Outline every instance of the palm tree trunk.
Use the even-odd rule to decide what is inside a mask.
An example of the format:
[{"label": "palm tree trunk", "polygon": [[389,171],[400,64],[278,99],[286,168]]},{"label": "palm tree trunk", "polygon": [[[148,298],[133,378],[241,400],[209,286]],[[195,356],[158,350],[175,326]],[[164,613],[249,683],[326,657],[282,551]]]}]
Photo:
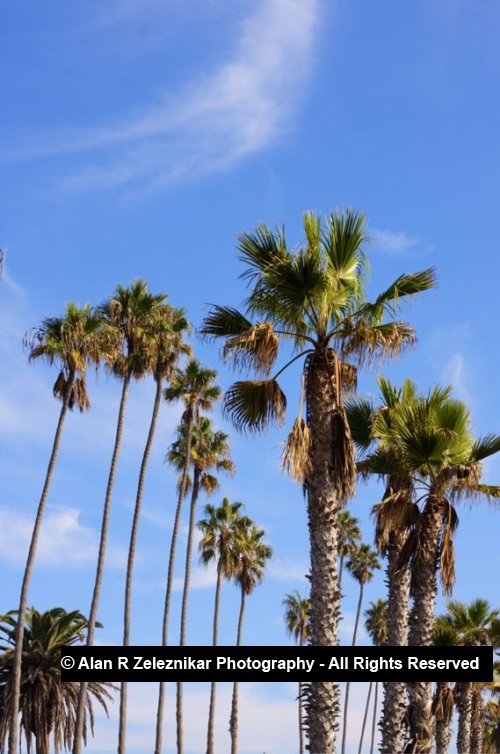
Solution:
[{"label": "palm tree trunk", "polygon": [[[442,523],[442,511],[438,498],[430,494],[421,517],[419,538],[420,552],[418,562],[413,569],[412,578],[413,606],[410,618],[410,629],[409,642],[410,646],[427,646],[432,644],[432,635],[434,628],[434,613],[437,590],[437,574],[440,532]],[[408,715],[410,740],[407,746],[408,751],[416,750],[421,754],[427,754],[432,751],[435,729],[435,717],[432,710],[432,684],[424,682],[408,683],[409,705]]]},{"label": "palm tree trunk", "polygon": [[[324,357],[316,354],[310,359],[307,369],[307,421],[311,436],[311,470],[306,479],[308,524],[309,528],[311,565],[310,577],[311,587],[310,642],[311,646],[337,646],[339,642],[338,629],[340,610],[340,593],[337,570],[338,547],[337,519],[340,508],[344,502],[339,481],[339,469],[335,467],[332,458],[338,438],[339,423],[342,417],[337,413],[337,398]],[[330,682],[312,682],[308,688],[307,721],[310,754],[331,754],[335,749],[339,710],[339,684]]]},{"label": "palm tree trunk", "polygon": [[[387,576],[388,596],[388,629],[387,646],[406,646],[408,642],[409,609],[410,593],[410,570],[408,566],[398,568],[401,550],[405,539],[404,532],[393,531],[390,536],[388,550]],[[384,690],[382,712],[380,754],[400,754],[403,750],[405,734],[406,694],[406,683],[401,681],[384,682]]]},{"label": "palm tree trunk", "polygon": [[[207,736],[207,754],[214,754],[214,728],[215,716],[216,694],[216,683],[212,681],[211,688],[208,725]],[[218,565],[217,574],[217,580],[215,598],[213,629],[213,646],[218,646],[218,624],[219,618],[220,596],[222,581],[222,570]]]},{"label": "palm tree trunk", "polygon": [[446,695],[450,695],[450,690],[447,682],[439,682],[436,684],[435,699],[435,707],[437,708],[436,717],[436,754],[448,754],[451,737],[451,717],[447,713],[448,711],[443,703]]},{"label": "palm tree trunk", "polygon": [[373,683],[374,682],[370,682],[369,684],[367,697],[362,725],[358,750],[358,754],[361,754],[364,736],[368,715],[370,701]]},{"label": "palm tree trunk", "polygon": [[344,556],[342,555],[339,560],[339,574],[338,578],[339,584],[339,590],[342,597],[342,576],[343,572]]},{"label": "palm tree trunk", "polygon": [[74,373],[71,372],[68,376],[63,402],[61,408],[43,488],[38,507],[27,559],[22,584],[18,611],[12,674],[12,689],[10,719],[9,746],[9,754],[18,754],[18,724],[21,681],[23,640],[29,589],[44,512],[59,450],[64,423],[74,382]]},{"label": "palm tree trunk", "polygon": [[[181,616],[180,646],[185,646],[186,642],[187,620],[187,609],[190,581],[193,537],[195,526],[195,517],[196,505],[199,493],[200,477],[200,471],[195,468],[194,473],[190,509],[190,513],[188,534],[186,551],[185,574],[183,592]],[[177,682],[177,689],[176,706],[177,736],[177,744],[178,752],[183,752],[183,686],[182,682]]]},{"label": "palm tree trunk", "polygon": [[[88,623],[86,646],[93,646],[95,627],[103,580],[110,512],[118,459],[121,445],[126,406],[131,375],[127,373],[124,378],[121,397],[114,445],[107,485],[101,528],[99,548],[95,582]],[[80,685],[74,735],[73,754],[80,754],[81,750],[85,717],[87,684],[83,681]]]},{"label": "palm tree trunk", "polygon": [[371,742],[370,749],[370,754],[373,754],[375,745],[376,725],[377,717],[378,695],[378,688],[379,684],[376,680],[375,685],[374,702],[374,706],[372,722]]},{"label": "palm tree trunk", "polygon": [[[342,744],[342,754],[345,754],[346,748],[347,721],[348,717],[348,709],[350,690],[350,684],[349,680],[346,684],[345,698],[344,703],[343,727]],[[352,646],[355,646],[362,602],[363,598],[364,586],[363,582],[360,582],[360,590],[357,608],[355,623],[353,634]]]},{"label": "palm tree trunk", "polygon": [[470,743],[471,751],[475,754],[482,754],[482,735],[484,722],[483,705],[480,687],[474,685],[472,693],[471,728],[471,736]]},{"label": "palm tree trunk", "polygon": [[[179,527],[183,501],[185,496],[191,458],[192,431],[194,423],[194,418],[191,413],[187,418],[186,441],[186,450],[185,463],[183,471],[177,504],[170,548],[167,582],[164,609],[162,633],[162,646],[168,646],[168,630],[175,558]],[[160,681],[157,711],[155,746],[155,754],[161,754],[162,746],[162,734],[164,711],[165,683]]]},{"label": "palm tree trunk", "polygon": [[[231,754],[237,754],[238,722],[238,683],[236,680],[233,685],[233,690],[231,710],[230,721],[231,749]],[[241,646],[243,621],[245,608],[245,600],[246,594],[243,586],[241,589],[241,598],[238,625],[236,647]]]},{"label": "palm tree trunk", "polygon": [[456,684],[456,704],[458,712],[457,749],[458,754],[470,754],[471,750],[471,729],[472,707],[472,687],[470,683],[465,682],[461,682]]},{"label": "palm tree trunk", "polygon": [[[303,708],[303,694],[302,692],[303,686],[301,681],[299,681],[298,686],[298,705],[299,739],[299,750],[300,754],[304,754],[304,731]],[[304,625],[302,624],[300,632],[300,639],[299,643],[300,647],[304,646]]]},{"label": "palm tree trunk", "polygon": [[[147,467],[152,447],[161,401],[163,379],[159,374],[156,378],[156,389],[152,415],[148,434],[140,469],[132,527],[129,547],[127,567],[125,596],[123,646],[129,646],[130,638],[131,604],[133,580],[133,575],[138,528],[142,504],[144,485]],[[126,738],[127,704],[127,682],[121,682],[120,699],[119,738],[118,750],[119,754],[125,754]]]}]

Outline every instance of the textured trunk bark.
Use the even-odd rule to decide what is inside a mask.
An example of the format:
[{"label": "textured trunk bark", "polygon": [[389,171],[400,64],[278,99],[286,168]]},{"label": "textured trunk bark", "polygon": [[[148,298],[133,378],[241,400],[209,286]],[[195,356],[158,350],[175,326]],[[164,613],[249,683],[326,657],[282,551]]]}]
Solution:
[{"label": "textured trunk bark", "polygon": [[[166,591],[164,609],[162,632],[162,646],[168,646],[168,634],[169,620],[175,558],[178,535],[183,502],[185,497],[187,481],[191,462],[191,455],[192,433],[194,422],[194,418],[191,414],[188,419],[186,434],[186,451],[185,462],[177,504],[170,548]],[[165,683],[160,681],[157,711],[155,742],[155,754],[161,754],[162,746],[165,688]]]},{"label": "textured trunk bark", "polygon": [[[142,504],[144,484],[156,428],[161,401],[163,379],[158,376],[156,380],[156,389],[151,420],[140,469],[132,527],[129,547],[127,567],[124,612],[124,623],[123,646],[129,646],[130,640],[131,605],[136,544]],[[127,683],[122,681],[120,692],[119,740],[118,749],[119,754],[125,754],[126,744],[127,698]]]},{"label": "textured trunk bark", "polygon": [[370,754],[373,754],[375,745],[376,728],[377,718],[378,694],[378,690],[379,686],[378,682],[375,682],[374,705],[372,722],[371,741],[370,750]]},{"label": "textured trunk bark", "polygon": [[[350,683],[349,680],[346,684],[344,707],[343,725],[342,744],[342,754],[345,754],[346,748],[347,725],[348,715],[348,710],[350,691]],[[354,630],[353,635],[352,646],[355,646],[363,597],[364,588],[364,584],[360,582],[360,590],[357,608]]]},{"label": "textured trunk bark", "polygon": [[[231,754],[237,754],[238,726],[238,683],[236,680],[233,685],[233,690],[231,710],[230,723],[231,747]],[[242,631],[246,600],[245,590],[241,588],[241,598],[238,625],[236,646],[240,647],[242,638]]]},{"label": "textured trunk bark", "polygon": [[458,712],[457,749],[458,754],[471,754],[471,729],[472,707],[472,687],[470,683],[462,682],[456,684],[456,704]]},{"label": "textured trunk bark", "polygon": [[343,572],[344,556],[341,556],[339,560],[339,572],[338,576],[339,590],[341,597],[342,595],[342,576]]},{"label": "textured trunk bark", "polygon": [[[215,716],[216,694],[216,683],[212,681],[211,688],[208,725],[207,734],[207,754],[214,754],[214,728]],[[218,646],[218,624],[219,618],[220,596],[222,581],[222,571],[218,566],[214,613],[213,634],[213,646]]]},{"label": "textured trunk bark", "polygon": [[[442,523],[442,510],[439,499],[430,494],[421,517],[419,543],[420,550],[418,561],[413,569],[412,578],[413,607],[410,618],[410,646],[428,646],[432,644],[432,635],[434,628],[434,614],[437,591],[437,576],[439,552],[439,539]],[[421,682],[408,684],[409,704],[408,716],[409,726],[409,742],[405,751],[421,754],[431,752],[435,731],[435,720],[432,708],[432,684]]]},{"label": "textured trunk bark", "polygon": [[358,750],[358,754],[361,754],[362,750],[364,735],[367,721],[368,717],[369,707],[371,696],[373,682],[370,682],[369,684],[367,697],[363,719]]},{"label": "textured trunk bark", "polygon": [[[406,535],[402,532],[393,531],[390,536],[388,548],[387,578],[388,594],[388,631],[387,646],[406,646],[408,642],[409,609],[410,591],[410,571],[407,566],[398,571],[398,563],[402,546]],[[380,754],[399,754],[403,751],[405,734],[406,694],[406,684],[402,682],[385,682],[382,712]]]},{"label": "textured trunk bark", "polygon": [[[438,714],[436,716],[436,734],[435,738],[436,742],[436,754],[448,754],[451,737],[451,721],[445,716]],[[435,696],[437,700],[441,696],[448,686],[447,682],[438,682],[436,686]]]},{"label": "textured trunk bark", "polygon": [[[193,476],[193,484],[190,507],[190,512],[188,534],[186,550],[185,573],[182,602],[181,615],[180,646],[185,646],[186,642],[187,624],[187,611],[190,581],[193,538],[195,526],[195,519],[196,505],[199,493],[200,483],[200,472],[196,467]],[[182,753],[183,749],[183,683],[178,681],[176,689],[176,711],[178,752]]]},{"label": "textured trunk bark", "polygon": [[44,484],[38,507],[22,583],[18,613],[13,661],[11,707],[10,713],[9,754],[18,754],[18,725],[22,662],[22,653],[25,623],[30,582],[44,513],[60,445],[64,423],[74,382],[74,373],[69,373],[66,388],[59,416]]},{"label": "textured trunk bark", "polygon": [[[337,398],[327,364],[322,356],[315,354],[309,363],[307,379],[308,424],[311,434],[311,471],[306,480],[307,492],[307,509],[310,540],[311,568],[310,580],[311,586],[310,641],[311,646],[337,646],[340,605],[340,593],[337,570],[337,518],[340,507],[345,501],[340,499],[336,482],[334,448],[335,440],[335,415]],[[333,682],[313,682],[308,691],[307,721],[310,754],[331,754],[335,749],[339,710],[339,685]]]},{"label": "textured trunk bark", "polygon": [[[302,682],[298,682],[298,712],[299,734],[299,754],[304,754],[304,731],[303,708],[303,701],[302,697],[303,691],[303,687]],[[302,626],[300,634],[300,641],[299,643],[301,647],[304,646],[304,626]]]},{"label": "textured trunk bark", "polygon": [[[109,520],[116,471],[122,438],[124,419],[130,381],[130,377],[128,373],[124,378],[118,416],[116,433],[107,485],[101,528],[99,548],[95,582],[88,624],[86,643],[87,647],[93,645],[96,621],[103,579]],[[83,681],[80,686],[74,736],[73,754],[80,754],[84,729],[87,684]]]},{"label": "textured trunk bark", "polygon": [[470,745],[472,754],[482,754],[482,734],[484,722],[483,705],[480,688],[474,684],[472,692],[471,728],[471,734]]}]

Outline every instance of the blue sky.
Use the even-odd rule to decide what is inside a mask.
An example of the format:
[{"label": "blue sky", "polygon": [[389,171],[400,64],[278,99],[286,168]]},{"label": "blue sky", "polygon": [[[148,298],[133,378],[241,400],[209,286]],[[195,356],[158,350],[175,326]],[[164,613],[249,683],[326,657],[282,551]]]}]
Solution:
[{"label": "blue sky", "polygon": [[[299,243],[301,212],[351,206],[366,212],[372,237],[370,290],[375,293],[399,274],[436,265],[440,284],[406,311],[420,338],[413,352],[381,369],[396,382],[410,375],[424,390],[437,382],[449,382],[470,405],[478,435],[500,430],[496,377],[500,364],[497,333],[498,242],[496,228],[500,175],[497,33],[500,11],[493,1],[427,0],[417,3],[304,0],[204,0],[103,0],[77,4],[5,0],[2,11],[1,236],[7,264],[0,292],[0,440],[0,563],[2,570],[2,612],[17,606],[20,575],[59,408],[50,394],[54,375],[42,365],[28,365],[21,344],[23,333],[45,316],[60,314],[67,301],[100,303],[120,283],[141,277],[185,308],[196,327],[212,302],[236,305],[244,295],[234,248],[236,235],[260,222],[285,224],[291,244]],[[52,491],[30,598],[39,609],[57,605],[89,611],[98,530],[120,388],[103,374],[91,382],[92,412],[69,418]],[[302,493],[278,471],[282,431],[249,440],[236,435],[215,412],[216,422],[230,432],[238,474],[223,484],[223,494],[246,503],[248,512],[265,528],[276,554],[265,581],[249,602],[245,638],[248,644],[286,643],[280,602],[287,591],[306,588],[307,532]],[[162,460],[181,412],[164,407],[149,474],[139,544],[132,636],[135,643],[158,643],[175,479]],[[119,644],[125,555],[139,461],[153,397],[152,384],[140,383],[132,391],[112,513],[110,544],[100,617],[105,626],[99,641]],[[482,595],[498,605],[498,514],[479,506],[460,510],[455,598],[466,600]],[[295,745],[294,686],[248,684],[243,690],[241,752],[291,752]],[[214,576],[196,567],[189,619],[189,642],[209,644]],[[130,753],[150,750],[155,687],[137,685],[132,691]],[[192,687],[187,747],[194,753],[204,740],[207,689]],[[361,488],[350,509],[361,519],[365,540],[373,540],[369,511],[381,491],[374,485]],[[221,642],[234,642],[238,594],[230,585],[223,594]],[[233,375],[220,364],[216,348],[193,340],[198,357],[220,371],[220,383],[227,388]],[[115,726],[99,717],[92,753],[115,750]],[[228,688],[221,688],[218,725],[219,750],[227,748]],[[342,639],[348,642],[356,599],[356,586],[348,581]],[[299,372],[284,379],[293,422]],[[354,742],[365,688],[359,683],[353,700]],[[500,463],[496,458],[485,469],[486,481],[499,481]],[[367,602],[383,594],[382,576],[367,588]],[[361,390],[374,394],[374,371],[361,377]],[[170,709],[166,744],[173,746],[173,713]]]}]

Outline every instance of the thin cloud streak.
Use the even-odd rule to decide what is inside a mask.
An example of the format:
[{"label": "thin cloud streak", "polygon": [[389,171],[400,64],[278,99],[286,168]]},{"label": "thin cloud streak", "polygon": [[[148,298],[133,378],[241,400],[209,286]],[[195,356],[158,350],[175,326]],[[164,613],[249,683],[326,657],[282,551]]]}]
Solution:
[{"label": "thin cloud streak", "polygon": [[188,85],[178,97],[166,96],[148,111],[128,120],[123,126],[100,128],[79,134],[65,141],[61,139],[14,154],[14,160],[60,156],[104,150],[108,152],[79,171],[60,180],[60,187],[67,190],[108,189],[124,186],[132,186],[137,182],[158,186],[193,175],[198,176],[226,169],[246,156],[266,148],[284,131],[310,69],[312,50],[320,0],[262,0],[254,13],[243,21],[233,56],[209,74]]}]

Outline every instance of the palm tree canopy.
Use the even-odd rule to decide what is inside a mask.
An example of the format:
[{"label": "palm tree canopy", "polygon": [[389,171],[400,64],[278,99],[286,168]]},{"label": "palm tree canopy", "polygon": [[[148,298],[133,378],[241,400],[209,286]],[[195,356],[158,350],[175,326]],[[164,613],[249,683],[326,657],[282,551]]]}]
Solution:
[{"label": "palm tree canopy", "polygon": [[488,645],[493,642],[495,633],[498,629],[498,618],[500,611],[492,609],[488,601],[479,598],[467,604],[457,601],[448,601],[447,606],[447,613],[440,618],[440,625],[449,629],[455,633],[458,638],[458,643],[465,645]]},{"label": "palm tree canopy", "polygon": [[370,602],[370,606],[365,612],[365,628],[375,646],[382,646],[387,642],[388,628],[388,605],[386,601],[380,598],[375,602]]},{"label": "palm tree canopy", "polygon": [[199,544],[202,562],[207,564],[214,560],[225,578],[232,578],[236,571],[239,557],[238,545],[241,532],[253,524],[247,516],[242,516],[240,512],[244,505],[240,502],[231,503],[228,498],[224,498],[219,507],[208,504],[204,507],[205,518],[198,522],[198,526],[202,533],[202,537]]},{"label": "palm tree canopy", "polygon": [[339,514],[338,521],[338,552],[341,557],[349,556],[355,549],[360,539],[361,541],[361,532],[358,519],[350,514],[349,511],[343,511]]},{"label": "palm tree canopy", "polygon": [[246,595],[250,595],[254,590],[256,584],[262,582],[264,571],[268,560],[272,558],[273,553],[272,548],[263,541],[265,535],[265,531],[253,524],[246,527],[242,527],[238,534],[237,549],[239,551],[234,573],[234,578]]},{"label": "palm tree canopy", "polygon": [[[88,624],[87,619],[78,611],[67,612],[62,608],[54,608],[43,613],[32,608],[27,611],[23,643],[22,673],[20,699],[21,727],[24,731],[28,753],[32,746],[32,737],[46,739],[53,733],[54,752],[70,748],[72,744],[79,687],[78,683],[60,683],[60,665],[61,647],[84,641],[84,631]],[[0,657],[0,747],[3,751],[9,723],[10,693],[17,621],[17,610],[0,617],[0,648],[3,653]],[[93,719],[92,699],[97,700],[107,713],[107,702],[112,698],[109,689],[114,689],[112,684],[105,682],[89,682],[88,687],[87,713],[93,735]]]},{"label": "palm tree canopy", "polygon": [[374,571],[380,569],[380,562],[375,551],[372,550],[368,544],[363,543],[356,548],[347,562],[347,567],[351,574],[360,585],[368,584],[373,579]]},{"label": "palm tree canopy", "polygon": [[57,365],[60,371],[53,388],[53,396],[63,401],[68,381],[74,380],[68,406],[72,410],[75,404],[81,411],[91,408],[86,387],[86,371],[89,364],[98,366],[102,358],[108,356],[113,350],[113,343],[105,326],[105,321],[102,315],[88,304],[81,308],[74,303],[68,303],[64,316],[44,319],[41,325],[25,334],[24,342],[29,350],[29,360],[43,359],[51,365]]},{"label": "palm tree canopy", "polygon": [[190,332],[191,326],[188,320],[184,309],[175,308],[165,303],[154,307],[152,315],[144,334],[144,347],[148,370],[154,374],[155,379],[162,378],[169,379],[182,355],[190,357],[192,352],[191,347],[184,341],[184,337]]},{"label": "palm tree canopy", "polygon": [[355,367],[347,365],[346,358],[358,366],[365,361],[397,354],[416,339],[414,332],[407,323],[393,320],[402,299],[429,289],[435,284],[433,269],[401,276],[370,304],[365,297],[365,280],[368,264],[364,249],[367,239],[364,216],[351,210],[332,213],[325,222],[311,212],[305,212],[303,220],[305,242],[296,250],[288,249],[283,228],[273,231],[262,224],[253,233],[240,234],[238,248],[245,267],[242,277],[248,284],[249,293],[244,303],[245,314],[231,307],[214,306],[204,321],[201,331],[206,336],[224,338],[223,355],[238,367],[251,368],[267,379],[236,382],[225,396],[225,411],[240,430],[260,431],[270,422],[282,422],[286,406],[286,399],[276,380],[287,364],[270,378],[282,342],[286,341],[298,352],[289,363],[309,353],[335,351],[341,363],[339,367],[345,389],[355,384]]},{"label": "palm tree canopy", "polygon": [[306,597],[302,597],[297,589],[294,592],[286,595],[282,603],[285,608],[285,625],[288,634],[294,637],[295,641],[299,641],[302,636],[303,641],[308,638],[309,632],[310,599]]},{"label": "palm tree canopy", "polygon": [[214,370],[202,367],[199,361],[191,359],[184,369],[176,369],[170,381],[170,385],[164,390],[164,397],[167,402],[176,402],[180,400],[184,403],[185,409],[183,420],[186,420],[191,415],[196,422],[201,410],[206,411],[211,409],[220,396],[220,388],[214,384],[217,374]]}]

